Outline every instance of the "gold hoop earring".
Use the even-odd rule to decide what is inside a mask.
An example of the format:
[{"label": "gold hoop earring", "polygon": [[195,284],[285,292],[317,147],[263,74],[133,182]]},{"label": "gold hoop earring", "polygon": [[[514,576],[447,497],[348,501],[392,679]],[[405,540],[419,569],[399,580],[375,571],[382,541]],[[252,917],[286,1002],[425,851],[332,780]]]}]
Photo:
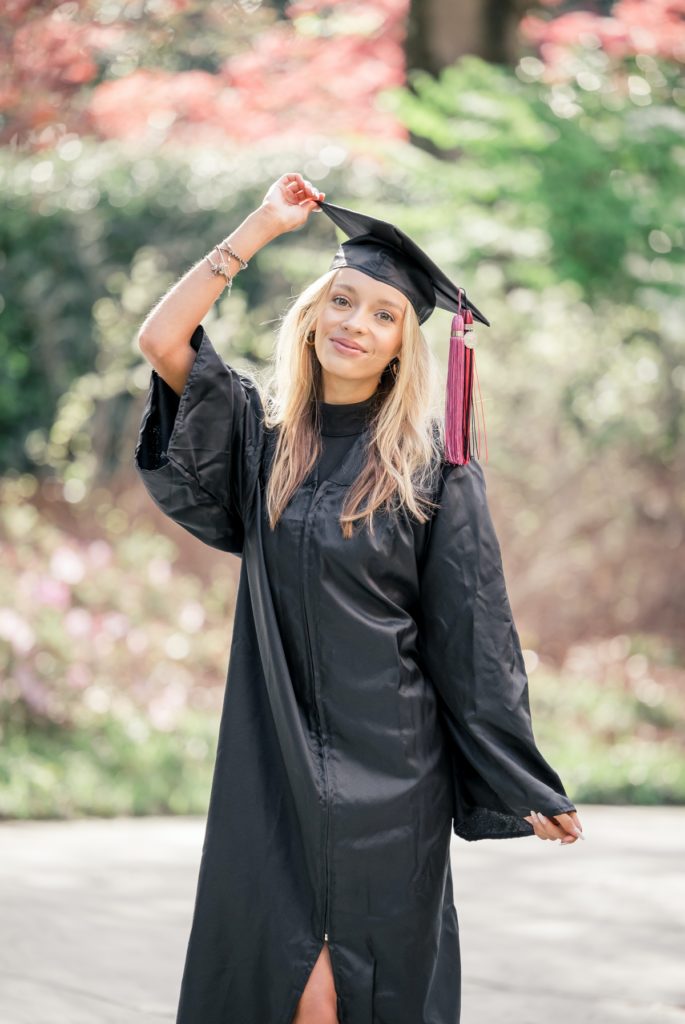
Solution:
[{"label": "gold hoop earring", "polygon": [[306,337],[305,342],[308,346],[313,347],[315,343],[314,338],[315,340],[315,331],[311,330]]}]

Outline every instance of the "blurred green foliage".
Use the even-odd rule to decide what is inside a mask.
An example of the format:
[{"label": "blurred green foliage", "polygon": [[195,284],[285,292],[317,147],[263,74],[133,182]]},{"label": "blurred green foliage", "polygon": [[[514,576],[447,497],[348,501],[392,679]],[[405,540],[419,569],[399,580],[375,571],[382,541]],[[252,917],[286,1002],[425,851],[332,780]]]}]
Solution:
[{"label": "blurred green foliage", "polygon": [[204,814],[207,810],[218,731],[218,718],[185,711],[179,728],[171,732],[152,728],[139,714],[124,721],[108,716],[90,725],[67,730],[59,726],[35,726],[28,731],[9,729],[5,734],[0,752],[0,818],[70,818],[87,815],[108,816],[159,814]]},{"label": "blurred green foliage", "polygon": [[[70,729],[44,722],[26,730],[5,728],[0,746],[0,818],[69,818],[81,815],[204,814],[207,810],[218,731],[218,714],[184,710],[173,730],[155,729],[140,711],[124,719],[100,714],[89,724]],[[628,698],[620,686],[600,686],[595,679],[572,680],[568,673],[542,670],[531,676],[531,701],[538,744],[564,780],[566,790],[581,807],[583,803],[647,805],[685,803],[685,760],[682,751],[685,699],[675,689],[666,697],[665,704],[656,714],[649,699]],[[217,656],[217,679],[223,670],[223,660]]]},{"label": "blurred green foliage", "polygon": [[[405,121],[416,139],[426,139],[443,158],[417,174],[417,185],[432,189],[431,221],[451,225],[462,263],[477,273],[470,288],[493,313],[493,328],[506,350],[524,347],[530,380],[540,393],[539,356],[543,354],[544,386],[554,391],[554,413],[573,427],[591,455],[595,449],[622,443],[633,455],[669,464],[682,455],[685,379],[683,331],[685,268],[682,185],[685,162],[685,95],[682,66],[643,55],[625,62],[618,76],[602,49],[577,52],[574,81],[551,85],[540,80],[545,66],[534,57],[523,58],[515,72],[466,57],[436,80],[422,71],[411,74],[411,88],[385,93],[385,102]],[[507,355],[508,369],[520,363],[513,351]],[[496,304],[501,295],[506,301],[506,311]]]},{"label": "blurred green foliage", "polygon": [[[44,467],[83,481],[109,478],[121,461],[130,464],[129,448],[117,445],[131,400],[145,387],[150,372],[135,343],[136,331],[150,307],[167,287],[258,205],[271,180],[282,172],[283,158],[256,158],[254,153],[187,152],[152,159],[118,143],[93,145],[71,137],[50,153],[32,156],[3,153],[0,157],[0,178],[8,200],[0,226],[0,293],[4,307],[0,325],[0,356],[7,371],[0,384],[0,470]],[[273,251],[268,254],[268,272],[259,274],[260,257],[253,272],[239,277],[229,303],[217,304],[223,319],[216,342],[230,337],[232,355],[266,356],[271,348],[272,324],[289,290],[326,268],[316,266],[315,252],[275,260]],[[284,239],[272,244],[277,251]]]},{"label": "blurred green foliage", "polygon": [[[682,67],[642,55],[627,62],[620,81],[605,72],[609,60],[601,50],[590,50],[576,56],[575,81],[557,85],[538,80],[545,68],[537,58],[523,58],[515,73],[470,57],[445,70],[438,81],[423,72],[411,73],[411,89],[385,94],[416,137],[429,139],[439,151],[450,153],[443,172],[449,183],[444,194],[455,201],[466,197],[496,218],[481,252],[506,261],[508,284],[541,288],[563,280],[577,282],[589,302],[609,298],[617,302],[634,302],[643,286],[672,297],[681,295],[685,271],[685,238],[682,220],[682,180],[685,167],[685,99],[676,102],[683,79]],[[496,230],[502,223],[523,231],[536,229],[541,235],[538,251],[517,253],[503,243],[507,235]]]},{"label": "blurred green foliage", "polygon": [[[680,804],[685,802],[685,694],[677,676],[671,677],[670,684],[661,684],[648,674],[658,663],[648,661],[644,675],[628,683],[620,678],[620,671],[631,658],[640,637],[632,639],[625,660],[619,663],[614,679],[599,681],[596,664],[586,673],[578,674],[567,668],[560,672],[542,670],[531,677],[531,703],[536,735],[543,751],[559,773],[567,790],[578,802],[628,804]],[[665,649],[660,656],[669,658]]]}]

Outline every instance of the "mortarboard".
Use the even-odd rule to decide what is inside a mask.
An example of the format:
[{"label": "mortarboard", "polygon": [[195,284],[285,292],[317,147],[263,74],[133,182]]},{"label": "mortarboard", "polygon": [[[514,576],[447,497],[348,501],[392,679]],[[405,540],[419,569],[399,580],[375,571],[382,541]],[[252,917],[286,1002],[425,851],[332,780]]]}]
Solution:
[{"label": "mortarboard", "polygon": [[[479,455],[480,432],[473,395],[477,380],[474,349],[464,343],[465,332],[471,330],[474,318],[488,327],[489,321],[466,296],[408,235],[394,225],[379,219],[317,199],[320,209],[348,236],[348,240],[340,244],[329,269],[349,266],[398,289],[409,299],[421,324],[430,316],[436,306],[453,312],[446,389],[445,422],[445,454],[448,461],[459,465],[468,462],[471,455]],[[482,408],[480,414],[484,435],[485,427]]]}]

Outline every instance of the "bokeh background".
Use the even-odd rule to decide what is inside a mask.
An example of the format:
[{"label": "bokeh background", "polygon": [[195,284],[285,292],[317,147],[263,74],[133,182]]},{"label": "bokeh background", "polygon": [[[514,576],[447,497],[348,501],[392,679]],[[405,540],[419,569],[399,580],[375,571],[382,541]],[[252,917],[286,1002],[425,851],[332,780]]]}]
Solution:
[{"label": "bokeh background", "polygon": [[[257,206],[274,178],[296,169],[338,202],[401,224],[471,294],[493,323],[475,334],[486,421],[488,490],[529,675],[536,736],[577,803],[682,804],[685,800],[684,326],[685,318],[685,3],[681,0],[597,0],[593,3],[456,0],[72,0],[62,3],[5,0],[0,15],[0,363],[0,818],[206,812],[230,642],[239,560],[207,548],[157,513],[135,473],[132,458],[150,372],[134,337],[151,305],[178,277]],[[225,360],[259,373],[272,352],[275,326],[290,297],[328,266],[336,240],[328,219],[317,217],[261,250],[204,322]],[[444,361],[450,316],[438,310],[424,328]]]}]

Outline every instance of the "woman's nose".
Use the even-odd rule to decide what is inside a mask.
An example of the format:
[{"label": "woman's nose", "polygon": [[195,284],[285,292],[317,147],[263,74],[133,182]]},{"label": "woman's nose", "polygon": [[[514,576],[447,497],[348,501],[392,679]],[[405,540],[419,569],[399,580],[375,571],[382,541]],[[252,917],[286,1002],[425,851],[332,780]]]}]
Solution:
[{"label": "woman's nose", "polygon": [[363,331],[365,328],[364,315],[359,313],[351,314],[343,321],[343,326],[344,326],[351,331]]}]

